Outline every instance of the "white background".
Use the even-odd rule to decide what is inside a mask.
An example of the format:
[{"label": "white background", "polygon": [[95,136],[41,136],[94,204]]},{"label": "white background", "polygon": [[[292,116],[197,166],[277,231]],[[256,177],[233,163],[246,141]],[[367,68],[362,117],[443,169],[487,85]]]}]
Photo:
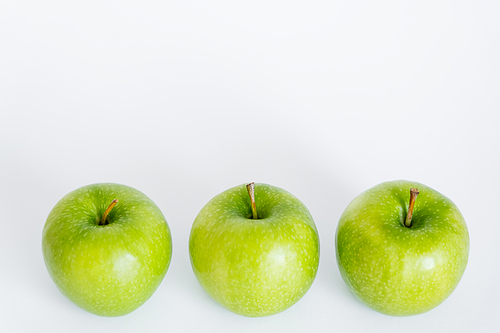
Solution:
[{"label": "white background", "polygon": [[[447,332],[493,332],[500,326],[500,243],[499,239],[500,165],[500,1],[395,0],[363,1],[200,1],[44,1],[0,0],[0,332]],[[385,180],[406,179],[425,183],[451,198],[460,208],[468,223],[471,245],[468,267],[457,289],[443,304],[428,313],[406,318],[389,317],[371,310],[356,300],[341,279],[335,260],[334,237],[339,216],[350,201],[360,192]],[[201,207],[212,197],[230,187],[250,181],[266,182],[286,189],[304,201],[316,221],[321,241],[321,259],[317,278],[306,296],[287,311],[267,318],[247,318],[233,314],[212,301],[200,287],[191,270],[187,245],[191,225]],[[154,200],[167,218],[173,234],[174,252],[168,274],[154,296],[135,312],[120,318],[101,318],[77,308],[58,291],[46,271],[41,250],[41,233],[48,213],[60,198],[77,187],[96,182],[118,182],[137,188]]]}]

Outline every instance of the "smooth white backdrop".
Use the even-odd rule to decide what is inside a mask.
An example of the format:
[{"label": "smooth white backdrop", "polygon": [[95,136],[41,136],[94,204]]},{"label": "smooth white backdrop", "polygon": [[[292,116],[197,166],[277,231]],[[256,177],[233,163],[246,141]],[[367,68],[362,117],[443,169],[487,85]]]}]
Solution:
[{"label": "smooth white backdrop", "polygon": [[[46,1],[0,0],[0,332],[373,332],[492,332],[500,327],[499,208],[500,196],[500,1],[345,1],[130,1]],[[389,317],[370,310],[354,298],[340,277],[335,260],[334,238],[338,219],[349,202],[360,192],[385,180],[406,179],[422,182],[449,196],[460,208],[468,223],[471,245],[468,267],[457,289],[443,304],[426,314],[403,318]],[[212,301],[200,287],[191,270],[187,245],[191,225],[200,208],[212,197],[230,187],[250,181],[263,182],[286,188],[307,204],[317,224],[321,241],[321,260],[317,278],[305,297],[284,313],[264,318],[246,318],[231,313]],[[132,186],[146,193],[162,210],[173,232],[174,252],[168,274],[154,296],[135,312],[121,318],[103,318],[86,313],[67,300],[56,288],[45,269],[41,249],[41,232],[50,209],[69,191],[94,182],[116,182]]]}]

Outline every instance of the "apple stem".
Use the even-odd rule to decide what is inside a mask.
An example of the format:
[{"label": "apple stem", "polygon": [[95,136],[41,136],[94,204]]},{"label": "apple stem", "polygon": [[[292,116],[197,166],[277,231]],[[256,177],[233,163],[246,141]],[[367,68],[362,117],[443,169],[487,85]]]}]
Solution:
[{"label": "apple stem", "polygon": [[114,199],[105,211],[100,222],[99,221],[99,225],[105,225],[109,223],[106,223],[106,219],[109,213],[117,203],[119,201],[116,199]]},{"label": "apple stem", "polygon": [[250,197],[252,210],[252,218],[254,219],[258,219],[258,216],[256,208],[255,197],[255,185],[253,181],[252,183],[251,183],[247,185],[246,186]]},{"label": "apple stem", "polygon": [[416,199],[419,193],[418,189],[414,188],[411,188],[410,191],[410,199],[408,211],[404,225],[409,228],[411,227],[412,213],[413,215],[414,206]]}]

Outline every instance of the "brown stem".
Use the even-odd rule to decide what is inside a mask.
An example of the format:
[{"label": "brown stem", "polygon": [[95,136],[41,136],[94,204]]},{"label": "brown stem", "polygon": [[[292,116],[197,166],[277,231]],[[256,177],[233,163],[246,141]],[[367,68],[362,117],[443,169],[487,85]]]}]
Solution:
[{"label": "brown stem", "polygon": [[414,188],[411,188],[410,191],[410,199],[408,211],[406,218],[405,223],[404,223],[406,227],[410,228],[411,226],[412,215],[413,213],[415,201],[419,193],[418,189]]},{"label": "brown stem", "polygon": [[254,219],[258,219],[258,216],[256,208],[255,197],[255,185],[253,181],[252,183],[251,183],[247,185],[246,186],[250,197],[252,209],[252,218]]},{"label": "brown stem", "polygon": [[119,201],[116,199],[114,199],[108,207],[104,213],[100,222],[99,221],[99,225],[105,225],[109,223],[106,223],[106,219],[109,213],[117,203]]}]

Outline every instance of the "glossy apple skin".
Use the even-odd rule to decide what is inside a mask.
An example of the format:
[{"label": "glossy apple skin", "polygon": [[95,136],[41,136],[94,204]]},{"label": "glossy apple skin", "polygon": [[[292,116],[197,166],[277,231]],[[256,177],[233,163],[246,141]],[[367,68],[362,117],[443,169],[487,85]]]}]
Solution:
[{"label": "glossy apple skin", "polygon": [[[390,181],[378,185],[362,193],[349,204],[340,218],[336,235],[337,262],[343,279],[357,298],[373,309],[387,315],[400,316],[416,315],[430,310],[442,303],[453,291],[459,283],[467,264],[469,248],[469,236],[464,218],[454,203],[448,198],[431,188],[419,183],[407,181]],[[412,186],[421,191],[416,200],[412,221],[412,225],[409,229],[402,224],[406,216]]]},{"label": "glossy apple skin", "polygon": [[[102,316],[121,316],[132,312],[144,303],[155,291],[166,274],[172,254],[172,243],[169,227],[160,209],[143,193],[128,186],[116,184],[94,184],[79,188],[63,197],[55,206],[50,213],[43,230],[42,244],[45,263],[51,277],[61,292],[78,306],[89,312]],[[115,198],[118,202],[108,215],[109,225],[97,225],[105,210]]]},{"label": "glossy apple skin", "polygon": [[256,203],[259,219],[252,219],[251,202],[245,185],[236,186],[218,195],[205,205],[196,218],[192,227],[189,245],[192,268],[199,282],[208,294],[220,304],[236,314],[252,317],[268,316],[285,310],[298,301],[306,292],[314,281],[319,263],[319,239],[315,224],[308,209],[295,196],[280,188],[265,184],[255,184]]}]

